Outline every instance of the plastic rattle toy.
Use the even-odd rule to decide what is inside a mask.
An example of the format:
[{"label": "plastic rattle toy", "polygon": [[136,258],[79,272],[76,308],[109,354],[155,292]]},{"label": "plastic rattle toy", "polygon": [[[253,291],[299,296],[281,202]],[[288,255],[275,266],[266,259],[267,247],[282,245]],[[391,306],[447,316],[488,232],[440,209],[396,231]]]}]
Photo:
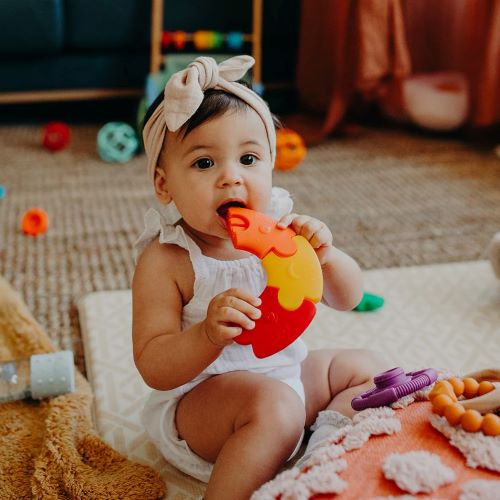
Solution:
[{"label": "plastic rattle toy", "polygon": [[465,431],[472,432],[477,432],[481,430],[484,434],[491,436],[500,436],[500,417],[493,412],[500,410],[500,383],[485,381],[479,382],[472,378],[468,377],[461,379],[453,377],[447,380],[441,380],[436,383],[429,396],[434,412],[445,417],[450,425],[455,426],[460,424]]},{"label": "plastic rattle toy", "polygon": [[262,302],[260,308],[262,313],[260,318],[256,320],[254,329],[244,331],[233,340],[242,345],[251,344],[255,355],[260,358],[272,355],[285,348],[300,336],[312,320],[316,312],[315,303],[321,300],[323,289],[323,279],[320,263],[313,248],[305,238],[297,234],[290,228],[279,228],[276,221],[266,215],[245,208],[231,207],[227,213],[227,221],[233,244],[236,248],[248,251],[259,257],[267,275],[267,285],[260,297]]},{"label": "plastic rattle toy", "polygon": [[61,122],[50,122],[43,127],[42,132],[42,143],[44,147],[52,151],[57,151],[63,149],[69,143],[71,134],[70,129],[65,123]]},{"label": "plastic rattle toy", "polygon": [[5,197],[7,192],[7,188],[3,185],[0,185],[0,199],[6,198]]},{"label": "plastic rattle toy", "polygon": [[363,393],[356,397],[351,401],[351,405],[354,410],[359,411],[364,409],[390,405],[402,397],[411,394],[432,384],[437,380],[437,373],[434,369],[430,368],[414,372],[405,373],[399,366],[379,374],[374,377],[375,388]]},{"label": "plastic rattle toy", "polygon": [[97,150],[99,155],[104,161],[111,162],[125,163],[131,159],[137,151],[139,147],[139,141],[136,132],[131,126],[126,123],[120,122],[109,122],[99,130],[97,138]]},{"label": "plastic rattle toy", "polygon": [[44,233],[48,231],[49,217],[47,212],[40,208],[31,208],[25,212],[21,220],[21,228],[24,234],[32,236],[37,236]]}]

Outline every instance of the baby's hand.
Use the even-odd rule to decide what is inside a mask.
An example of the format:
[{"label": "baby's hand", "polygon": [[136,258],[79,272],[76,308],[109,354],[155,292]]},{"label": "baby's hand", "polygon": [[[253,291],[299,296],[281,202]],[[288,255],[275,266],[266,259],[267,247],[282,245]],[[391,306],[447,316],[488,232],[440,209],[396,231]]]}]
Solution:
[{"label": "baby's hand", "polygon": [[299,235],[307,239],[316,252],[321,264],[323,265],[329,250],[333,244],[333,237],[329,228],[321,221],[307,215],[300,215],[291,213],[284,216],[280,219],[277,225],[280,227],[285,228],[289,226]]},{"label": "baby's hand", "polygon": [[242,329],[251,330],[256,326],[254,321],[260,317],[261,311],[257,308],[261,303],[260,299],[240,289],[230,289],[215,296],[211,301],[208,307],[207,316],[203,323],[203,327],[208,338],[212,343],[220,347],[224,347],[232,342],[235,337],[242,333]]}]

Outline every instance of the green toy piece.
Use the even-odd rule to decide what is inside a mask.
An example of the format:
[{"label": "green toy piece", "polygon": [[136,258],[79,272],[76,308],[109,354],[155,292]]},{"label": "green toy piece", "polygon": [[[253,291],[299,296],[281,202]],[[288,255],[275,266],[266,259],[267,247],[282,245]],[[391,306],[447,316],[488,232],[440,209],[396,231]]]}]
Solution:
[{"label": "green toy piece", "polygon": [[352,310],[355,311],[362,312],[366,312],[373,311],[382,307],[385,301],[383,297],[373,294],[364,291],[363,297],[360,303]]}]

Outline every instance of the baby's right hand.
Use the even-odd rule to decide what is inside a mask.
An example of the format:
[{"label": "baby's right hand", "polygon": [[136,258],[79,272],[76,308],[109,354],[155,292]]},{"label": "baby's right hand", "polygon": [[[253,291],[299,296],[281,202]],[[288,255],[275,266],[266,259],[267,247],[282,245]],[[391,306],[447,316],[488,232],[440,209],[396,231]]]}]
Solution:
[{"label": "baby's right hand", "polygon": [[257,308],[261,303],[261,299],[254,296],[240,289],[230,289],[215,296],[211,301],[208,307],[207,316],[202,325],[208,338],[211,342],[219,347],[224,347],[232,343],[234,338],[241,334],[243,329],[250,330],[256,326],[254,321],[260,317],[261,311]]}]

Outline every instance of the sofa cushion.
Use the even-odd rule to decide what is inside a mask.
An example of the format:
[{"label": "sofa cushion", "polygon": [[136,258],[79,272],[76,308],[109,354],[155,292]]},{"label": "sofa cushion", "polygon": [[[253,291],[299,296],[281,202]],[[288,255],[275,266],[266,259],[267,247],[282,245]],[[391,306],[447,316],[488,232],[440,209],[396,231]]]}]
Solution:
[{"label": "sofa cushion", "polygon": [[109,51],[96,54],[59,55],[51,57],[16,58],[3,61],[1,67],[0,92],[7,92],[37,90],[96,88],[142,88],[148,69],[148,56],[140,52],[132,51],[117,54]]},{"label": "sofa cushion", "polygon": [[150,2],[142,0],[120,0],[119,2],[78,0],[66,0],[67,42],[69,47],[80,49],[96,49],[100,50],[142,48],[147,49],[149,44],[150,8]]},{"label": "sofa cushion", "polygon": [[0,37],[0,56],[6,56],[17,57],[21,55],[47,55],[56,53],[62,48],[64,41],[64,17],[63,0],[17,0],[0,2],[0,18],[1,22]]}]

